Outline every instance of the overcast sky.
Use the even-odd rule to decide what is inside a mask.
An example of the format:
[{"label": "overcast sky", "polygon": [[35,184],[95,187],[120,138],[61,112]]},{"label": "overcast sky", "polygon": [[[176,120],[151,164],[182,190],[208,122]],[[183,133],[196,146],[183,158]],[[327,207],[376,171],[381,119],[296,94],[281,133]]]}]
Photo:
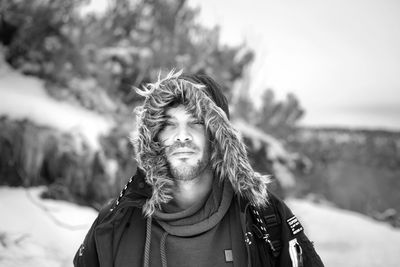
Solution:
[{"label": "overcast sky", "polygon": [[400,0],[281,0],[277,1],[265,0],[240,1],[236,0],[190,0],[191,5],[201,7],[201,21],[210,26],[217,24],[221,26],[221,36],[223,43],[238,44],[245,42],[256,51],[256,58],[252,70],[253,80],[252,86],[255,91],[268,87],[273,88],[281,98],[289,91],[296,94],[307,111],[303,123],[309,125],[336,126],[400,129]]}]

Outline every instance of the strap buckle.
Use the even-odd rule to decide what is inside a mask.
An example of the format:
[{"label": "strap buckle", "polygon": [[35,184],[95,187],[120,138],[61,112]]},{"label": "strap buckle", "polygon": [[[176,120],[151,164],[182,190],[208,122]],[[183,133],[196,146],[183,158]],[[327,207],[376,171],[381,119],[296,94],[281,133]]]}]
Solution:
[{"label": "strap buckle", "polygon": [[246,232],[245,235],[245,242],[247,245],[251,245],[252,243],[253,234],[250,232]]},{"label": "strap buckle", "polygon": [[268,243],[270,247],[273,252],[276,252],[276,249],[273,244],[269,238],[269,234],[266,233],[263,237],[264,241]]}]

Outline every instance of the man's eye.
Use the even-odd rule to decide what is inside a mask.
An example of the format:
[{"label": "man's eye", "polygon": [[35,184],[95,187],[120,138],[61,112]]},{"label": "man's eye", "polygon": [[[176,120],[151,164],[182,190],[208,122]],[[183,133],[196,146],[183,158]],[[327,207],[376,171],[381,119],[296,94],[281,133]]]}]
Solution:
[{"label": "man's eye", "polygon": [[173,123],[169,121],[165,121],[164,123],[164,127],[171,126],[173,126]]}]

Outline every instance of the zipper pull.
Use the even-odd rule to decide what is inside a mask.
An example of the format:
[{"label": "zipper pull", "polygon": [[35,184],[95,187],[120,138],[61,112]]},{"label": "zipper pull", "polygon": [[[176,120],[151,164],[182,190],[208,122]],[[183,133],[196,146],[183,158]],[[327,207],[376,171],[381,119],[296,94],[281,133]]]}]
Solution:
[{"label": "zipper pull", "polygon": [[81,256],[82,256],[85,248],[85,245],[84,244],[80,244],[82,245],[80,246],[78,255]]}]

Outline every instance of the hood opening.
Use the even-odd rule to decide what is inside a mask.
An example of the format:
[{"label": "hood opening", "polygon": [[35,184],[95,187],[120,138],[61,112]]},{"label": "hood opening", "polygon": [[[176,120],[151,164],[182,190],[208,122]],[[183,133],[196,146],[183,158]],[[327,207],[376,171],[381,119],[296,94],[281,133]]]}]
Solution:
[{"label": "hood opening", "polygon": [[228,180],[231,184],[235,193],[243,197],[256,206],[264,206],[268,203],[267,186],[269,182],[269,177],[253,171],[248,160],[246,148],[241,140],[238,132],[233,127],[229,120],[229,111],[227,102],[218,85],[209,77],[190,76],[181,72],[170,72],[164,79],[160,79],[156,82],[149,84],[141,89],[136,89],[139,94],[145,97],[144,104],[136,109],[137,119],[137,133],[132,139],[134,144],[139,167],[143,169],[146,182],[154,188],[152,194],[143,207],[143,213],[147,216],[152,215],[156,209],[161,207],[162,203],[168,203],[172,198],[171,193],[173,182],[168,169],[168,165],[163,148],[157,140],[157,135],[163,127],[165,107],[183,99],[188,111],[198,118],[203,120],[213,142],[211,153],[211,159],[212,167],[216,175],[221,181]]}]

